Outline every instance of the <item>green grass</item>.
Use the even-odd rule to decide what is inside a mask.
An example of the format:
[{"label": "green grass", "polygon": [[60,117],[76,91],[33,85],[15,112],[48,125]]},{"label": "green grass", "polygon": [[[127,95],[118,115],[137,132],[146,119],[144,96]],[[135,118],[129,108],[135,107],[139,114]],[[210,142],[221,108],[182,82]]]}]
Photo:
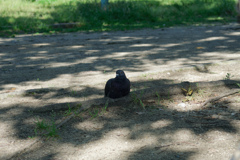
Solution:
[{"label": "green grass", "polygon": [[[34,132],[35,132],[35,136],[40,135],[42,134],[48,138],[54,137],[58,137],[57,130],[57,128],[54,120],[53,120],[50,122],[44,121],[46,120],[41,120],[41,122],[38,118],[36,122],[35,121],[36,126]],[[29,138],[33,138],[33,136],[31,137],[30,135]]]},{"label": "green grass", "polygon": [[[217,22],[224,23],[232,21],[235,21],[237,13],[236,13],[235,8],[236,0],[137,0],[139,1],[129,0],[121,1],[115,0],[111,0],[106,10],[102,10],[100,4],[100,0],[96,1],[97,0],[0,0],[0,35],[7,35],[17,33],[39,33],[44,32],[49,33],[78,31],[95,31],[118,30],[136,29],[149,27],[153,28],[157,28],[181,25],[198,25],[204,23],[208,23]],[[78,24],[75,26],[67,26],[59,28],[55,28],[51,25],[59,23],[73,23],[73,22]]]},{"label": "green grass", "polygon": [[37,122],[35,122],[36,126],[36,129],[39,130],[46,130],[49,126],[46,121],[42,120],[41,122],[38,118]]},{"label": "green grass", "polygon": [[69,104],[68,105],[68,110],[63,113],[65,114],[63,115],[68,116],[72,114],[72,110]]},{"label": "green grass", "polygon": [[227,73],[224,79],[225,80],[229,80],[233,77],[235,76],[231,75],[231,73]]},{"label": "green grass", "polygon": [[142,100],[142,99],[144,92],[145,91],[141,91],[140,95],[139,95],[136,93],[132,92],[131,95],[132,100],[133,104],[138,105],[140,105],[145,111],[146,108]]},{"label": "green grass", "polygon": [[103,107],[101,107],[99,106],[88,109],[88,114],[90,115],[91,119],[93,119],[105,114],[107,111],[109,101],[108,99]]}]

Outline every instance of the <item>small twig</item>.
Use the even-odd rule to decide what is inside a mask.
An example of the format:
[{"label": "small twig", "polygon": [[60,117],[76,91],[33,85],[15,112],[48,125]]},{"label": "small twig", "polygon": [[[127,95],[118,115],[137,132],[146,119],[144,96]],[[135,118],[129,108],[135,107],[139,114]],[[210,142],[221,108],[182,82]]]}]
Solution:
[{"label": "small twig", "polygon": [[240,89],[235,89],[235,90],[230,92],[226,94],[221,95],[213,98],[209,99],[203,103],[201,107],[204,107],[207,103],[211,103],[220,99],[224,97],[226,97],[240,92]]}]

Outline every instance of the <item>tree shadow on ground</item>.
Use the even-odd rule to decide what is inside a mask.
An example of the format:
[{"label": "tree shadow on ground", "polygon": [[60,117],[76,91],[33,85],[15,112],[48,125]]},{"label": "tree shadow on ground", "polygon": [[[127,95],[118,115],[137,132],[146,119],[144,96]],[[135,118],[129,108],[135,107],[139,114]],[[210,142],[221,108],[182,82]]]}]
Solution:
[{"label": "tree shadow on ground", "polygon": [[[157,103],[158,97],[157,98],[153,91],[152,96],[144,98],[144,96],[141,97],[146,109],[142,108],[141,104],[135,103],[130,94],[128,97],[132,101],[128,101],[123,99],[115,102],[109,103],[108,108],[104,114],[99,113],[98,118],[93,118],[89,113],[95,111],[91,109],[80,114],[62,126],[58,131],[59,138],[53,140],[48,140],[44,142],[45,147],[36,148],[32,147],[26,152],[22,154],[19,158],[28,159],[49,159],[49,156],[55,158],[61,155],[61,150],[68,146],[75,151],[73,155],[80,154],[77,156],[86,156],[84,152],[88,148],[93,151],[95,146],[95,151],[89,153],[91,158],[102,146],[109,146],[108,142],[113,144],[108,149],[121,157],[129,157],[125,159],[145,159],[150,156],[152,160],[161,157],[165,159],[169,159],[178,158],[187,160],[197,152],[197,147],[191,147],[197,144],[192,140],[205,136],[214,131],[232,134],[239,133],[239,128],[231,123],[235,120],[239,120],[239,114],[236,107],[231,107],[231,102],[227,101],[220,101],[209,107],[198,110],[181,110],[171,109],[166,103]],[[23,103],[0,110],[1,116],[1,122],[11,121],[16,134],[15,135],[17,139],[27,139],[34,134],[35,123],[28,123],[33,120],[37,118],[49,121],[53,118],[56,120],[63,119],[66,109],[62,112],[55,110],[51,113],[50,110],[46,112],[41,112],[38,109],[34,110]],[[180,146],[188,141],[191,146],[183,151],[175,151],[175,146]],[[175,95],[167,95],[160,97],[170,102],[176,100]],[[17,108],[21,108],[18,114],[12,115],[7,113]],[[181,139],[176,138],[176,137],[186,132],[189,137]],[[91,106],[98,110],[104,108],[104,104]],[[48,99],[55,99],[55,96],[61,95],[62,91],[60,91]],[[126,143],[135,146],[131,151]],[[235,88],[237,85],[227,85],[227,88]],[[145,101],[152,98],[156,103]],[[214,117],[214,115],[225,115],[225,117]],[[30,95],[34,98],[42,98],[35,95]],[[134,82],[139,84],[144,85],[144,82]],[[118,150],[115,147],[119,146],[124,146]],[[98,155],[102,158],[106,155]],[[230,114],[237,113],[233,116]],[[74,106],[73,102],[70,106]],[[65,104],[57,104],[60,105],[67,105]],[[26,96],[31,96],[27,94]],[[48,106],[43,106],[47,108]],[[55,116],[53,117],[53,112]]]},{"label": "tree shadow on ground", "polygon": [[[0,111],[0,123],[9,123],[14,134],[12,137],[18,140],[26,140],[30,136],[34,136],[35,121],[37,117],[51,121],[52,116],[52,112],[34,112],[39,108],[47,108],[53,105],[54,110],[58,108],[68,109],[68,104],[75,105],[80,100],[84,100],[84,97],[97,96],[102,96],[104,83],[111,73],[120,68],[122,68],[133,77],[153,71],[169,70],[170,66],[173,70],[181,67],[189,67],[196,66],[196,70],[204,74],[210,73],[206,67],[202,69],[198,67],[197,64],[211,64],[217,62],[235,60],[239,58],[239,31],[224,27],[199,27],[197,30],[193,28],[185,28],[158,30],[130,31],[122,32],[96,33],[91,34],[83,33],[75,33],[64,36],[60,35],[46,36],[31,36],[27,35],[14,38],[4,39],[0,41],[0,67],[0,88],[3,94],[13,87],[25,90],[24,87],[31,86],[30,89],[36,89],[43,88],[42,92],[32,91],[25,94],[11,97],[13,101],[8,101],[2,104]],[[230,116],[225,119],[218,118],[212,119],[207,116],[213,115],[213,111],[194,111],[189,113],[197,116],[190,120],[188,111],[179,111],[172,109],[165,109],[169,107],[165,105],[158,106],[154,109],[149,109],[142,115],[142,110],[141,106],[136,108],[130,107],[128,102],[122,101],[109,107],[112,118],[105,115],[96,120],[92,120],[88,116],[81,118],[72,120],[61,128],[59,132],[61,138],[54,142],[50,141],[45,143],[58,143],[58,145],[68,145],[73,146],[77,149],[95,143],[100,148],[102,141],[107,142],[104,138],[117,130],[126,129],[126,138],[120,139],[119,144],[123,146],[123,140],[135,143],[145,138],[144,135],[156,137],[152,142],[154,147],[161,147],[159,144],[165,143],[166,145],[174,143],[174,137],[166,137],[170,132],[174,134],[184,129],[189,131],[195,136],[205,135],[212,131],[222,131],[228,133],[238,133],[238,128],[232,125],[231,121],[235,120],[239,120],[239,115]],[[60,148],[48,148],[51,153],[39,154],[43,148],[31,148],[29,153],[24,154],[21,156],[29,156],[40,155],[40,159],[47,159],[48,155],[61,156]],[[146,147],[142,146],[136,147],[136,152],[125,154],[133,159],[139,159],[137,152],[145,152],[149,153],[152,148],[151,144],[146,144]],[[141,87],[149,84],[167,84],[175,82],[168,79],[141,82],[137,81],[132,85]],[[196,152],[195,150],[183,151],[176,151],[171,147],[167,153],[172,153],[172,156],[185,155],[180,159],[187,159]],[[236,113],[230,107],[223,109],[227,113]],[[60,112],[54,119],[59,120],[64,115]],[[222,109],[215,108],[214,114],[222,113]],[[62,102],[63,98],[72,98],[70,101]],[[121,135],[113,134],[117,140]],[[121,153],[123,153],[130,148],[124,148]],[[75,89],[66,89],[66,85]],[[50,90],[52,94],[47,95]],[[23,101],[16,101],[23,98]],[[165,151],[162,156],[165,158]],[[96,80],[98,84],[93,84]],[[51,89],[54,85],[56,89]],[[82,86],[77,90],[77,86]],[[154,128],[159,123],[161,125]],[[157,159],[157,155],[152,157]],[[170,94],[169,99],[173,98]],[[79,151],[80,155],[84,154]],[[78,94],[74,94],[75,90]]]},{"label": "tree shadow on ground", "polygon": [[[198,30],[191,28],[186,28],[159,30],[134,31],[121,32],[99,33],[88,34],[82,33],[71,34],[63,36],[59,35],[49,36],[23,36],[12,39],[4,39],[0,43],[1,47],[0,51],[1,55],[1,59],[0,63],[1,67],[0,74],[1,78],[0,85],[0,90],[7,90],[12,86],[16,88],[31,84],[39,87],[41,86],[45,87],[46,83],[59,86],[60,83],[67,84],[78,85],[76,84],[87,85],[87,78],[95,75],[100,80],[105,81],[110,72],[115,72],[119,67],[130,73],[141,74],[147,72],[167,70],[170,65],[173,70],[182,67],[190,67],[194,66],[201,72],[208,72],[206,69],[202,71],[199,70],[198,64],[203,64],[208,65],[216,62],[229,61],[239,59],[239,40],[238,31],[228,30],[224,27],[214,28],[199,27]],[[65,76],[68,78],[64,82],[60,78]]]}]

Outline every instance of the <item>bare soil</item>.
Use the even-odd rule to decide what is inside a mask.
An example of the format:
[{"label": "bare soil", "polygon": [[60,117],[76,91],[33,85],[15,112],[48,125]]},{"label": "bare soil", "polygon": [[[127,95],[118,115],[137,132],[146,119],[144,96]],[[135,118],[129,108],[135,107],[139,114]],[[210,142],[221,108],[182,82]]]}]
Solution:
[{"label": "bare soil", "polygon": [[[0,111],[0,159],[41,159],[45,160],[68,159],[121,159],[179,159],[188,160],[217,159],[221,160],[230,159],[239,144],[240,122],[239,93],[222,98],[203,107],[201,105],[207,100],[239,88],[235,83],[239,83],[240,53],[240,26],[236,24],[220,26],[180,27],[175,28],[93,33],[74,33],[51,35],[20,35],[13,38],[0,38],[0,98],[1,102]],[[103,97],[103,91],[106,81],[115,76],[116,69],[123,69],[131,82],[131,95],[117,100],[109,100]],[[45,137],[41,138],[41,132],[36,130],[36,122],[43,120],[57,125],[70,117],[73,117],[58,128],[56,137],[49,138]],[[182,88],[189,89],[193,89],[193,93],[190,97],[184,95]],[[78,108],[86,108],[77,114]],[[104,108],[107,101],[108,105]]]}]

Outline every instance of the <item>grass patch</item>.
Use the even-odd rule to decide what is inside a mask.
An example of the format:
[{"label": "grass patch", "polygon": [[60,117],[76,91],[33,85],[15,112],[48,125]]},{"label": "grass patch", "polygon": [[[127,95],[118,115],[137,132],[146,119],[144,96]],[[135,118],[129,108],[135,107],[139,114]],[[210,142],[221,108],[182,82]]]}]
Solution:
[{"label": "grass patch", "polygon": [[[224,23],[235,20],[237,14],[235,10],[236,0],[147,0],[149,1],[141,0],[136,1],[132,0],[119,1],[117,0],[110,0],[106,10],[101,9],[100,1],[88,0],[19,0],[0,0],[0,35],[19,33],[38,33],[42,32],[51,33],[77,31],[95,31],[118,30],[122,30],[144,28],[148,27],[157,28],[179,25],[188,25],[217,22]],[[73,23],[70,25],[53,26],[53,24],[58,24],[61,23]]]},{"label": "grass patch", "polygon": [[140,95],[137,94],[133,92],[132,94],[131,92],[131,95],[132,101],[134,105],[140,105],[142,108],[143,109],[145,110],[146,108],[144,104],[143,103],[142,99],[144,92],[145,91],[141,91]]},{"label": "grass patch", "polygon": [[[40,135],[42,134],[48,138],[54,137],[58,137],[59,135],[57,133],[57,128],[54,120],[53,120],[50,122],[44,121],[46,120],[41,120],[41,122],[38,118],[36,122],[35,121],[36,126],[34,132],[35,132],[35,136]],[[32,138],[31,136],[30,138]]]},{"label": "grass patch", "polygon": [[88,114],[91,118],[92,119],[96,118],[105,114],[107,111],[109,101],[108,99],[103,107],[99,106],[94,107],[90,108],[87,110]]}]

